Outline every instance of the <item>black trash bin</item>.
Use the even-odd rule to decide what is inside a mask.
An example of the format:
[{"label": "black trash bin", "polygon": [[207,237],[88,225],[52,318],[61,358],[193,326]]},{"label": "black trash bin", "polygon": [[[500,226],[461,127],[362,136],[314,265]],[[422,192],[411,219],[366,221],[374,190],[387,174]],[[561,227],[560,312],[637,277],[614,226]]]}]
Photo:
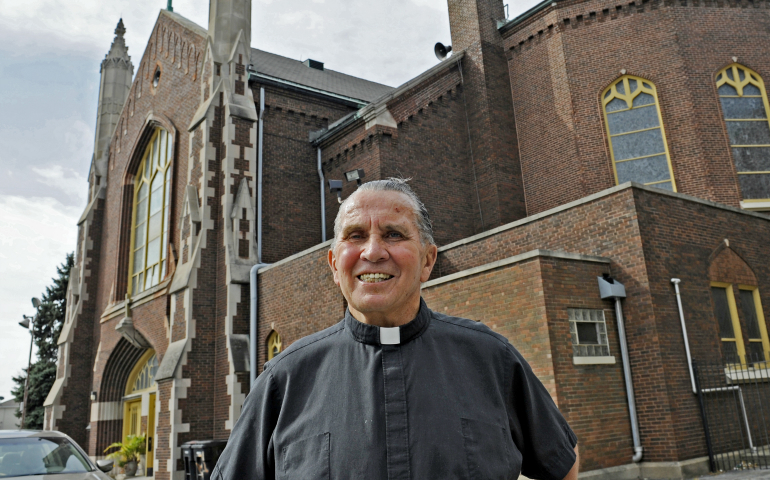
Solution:
[{"label": "black trash bin", "polygon": [[227,440],[207,440],[203,441],[193,441],[187,442],[181,446],[183,460],[185,472],[185,480],[210,480],[214,468],[219,458],[227,443]]}]

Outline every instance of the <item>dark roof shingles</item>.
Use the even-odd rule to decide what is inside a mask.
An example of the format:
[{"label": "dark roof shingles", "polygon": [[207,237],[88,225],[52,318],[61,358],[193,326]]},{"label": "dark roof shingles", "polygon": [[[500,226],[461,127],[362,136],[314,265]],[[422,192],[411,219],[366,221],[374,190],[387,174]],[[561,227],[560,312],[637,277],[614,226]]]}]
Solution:
[{"label": "dark roof shingles", "polygon": [[334,71],[326,69],[322,71],[306,66],[303,62],[260,50],[252,48],[251,62],[257,73],[328,92],[368,102],[373,102],[394,89],[391,87]]}]

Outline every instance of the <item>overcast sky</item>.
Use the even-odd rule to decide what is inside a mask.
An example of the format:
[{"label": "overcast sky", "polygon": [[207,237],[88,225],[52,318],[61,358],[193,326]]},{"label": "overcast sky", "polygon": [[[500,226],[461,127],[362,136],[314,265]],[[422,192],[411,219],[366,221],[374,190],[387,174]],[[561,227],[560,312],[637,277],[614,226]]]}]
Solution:
[{"label": "overcast sky", "polygon": [[[29,342],[28,332],[16,323],[33,312],[29,298],[41,295],[67,253],[75,250],[76,222],[85,207],[86,179],[92,153],[100,64],[111,44],[118,19],[122,17],[127,28],[126,41],[136,68],[160,10],[168,0],[0,0],[0,367],[0,395],[10,399],[11,377],[26,367]],[[311,58],[324,62],[328,68],[393,86],[397,86],[436,64],[432,46],[438,41],[451,44],[446,0],[253,0],[252,47],[301,60]],[[208,21],[208,0],[174,0],[174,11],[205,27]],[[537,0],[510,2],[510,18],[537,4]]]}]

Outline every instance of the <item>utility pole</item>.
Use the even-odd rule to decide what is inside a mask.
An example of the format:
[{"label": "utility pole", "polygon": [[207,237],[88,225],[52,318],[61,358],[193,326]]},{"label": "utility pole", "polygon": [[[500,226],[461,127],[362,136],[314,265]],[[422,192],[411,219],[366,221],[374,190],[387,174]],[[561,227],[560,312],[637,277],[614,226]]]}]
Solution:
[{"label": "utility pole", "polygon": [[31,370],[31,357],[34,337],[33,330],[34,322],[37,316],[37,309],[40,307],[41,303],[39,299],[33,296],[32,303],[36,311],[35,316],[31,317],[23,315],[24,320],[18,323],[23,327],[28,329],[30,333],[30,346],[28,360],[28,365],[25,383],[24,395],[22,407],[22,416],[20,426],[20,430],[24,429],[28,400],[29,381]]}]

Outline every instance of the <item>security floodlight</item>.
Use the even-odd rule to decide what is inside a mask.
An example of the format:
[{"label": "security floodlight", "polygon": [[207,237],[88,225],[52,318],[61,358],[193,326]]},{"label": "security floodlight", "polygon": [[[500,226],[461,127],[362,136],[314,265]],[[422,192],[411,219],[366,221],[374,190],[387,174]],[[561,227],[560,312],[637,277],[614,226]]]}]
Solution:
[{"label": "security floodlight", "polygon": [[37,297],[33,297],[31,300],[34,308],[37,309],[41,306],[42,303],[41,302]]},{"label": "security floodlight", "polygon": [[354,181],[355,180],[360,187],[361,183],[361,179],[365,177],[365,173],[363,169],[358,169],[344,173],[348,182]]},{"label": "security floodlight", "polygon": [[30,327],[30,323],[31,317],[23,316],[23,320],[17,323],[21,326],[27,329],[31,328]]},{"label": "security floodlight", "polygon": [[328,180],[329,189],[331,193],[336,193],[337,195],[338,203],[342,203],[341,193],[343,185],[342,180]]}]

